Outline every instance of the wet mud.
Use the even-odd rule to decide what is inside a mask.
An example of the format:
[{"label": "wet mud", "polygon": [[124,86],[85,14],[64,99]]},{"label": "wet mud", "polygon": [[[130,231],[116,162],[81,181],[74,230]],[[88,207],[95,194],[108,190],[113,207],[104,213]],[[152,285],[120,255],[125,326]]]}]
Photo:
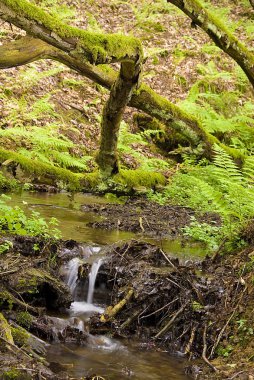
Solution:
[{"label": "wet mud", "polygon": [[191,208],[171,205],[159,205],[158,203],[150,202],[142,198],[132,198],[124,204],[113,204],[111,203],[102,205],[100,204],[87,204],[82,206],[81,210],[85,212],[93,212],[103,217],[103,220],[92,222],[89,225],[95,228],[101,228],[110,230],[117,229],[123,231],[129,231],[137,233],[144,233],[153,237],[159,236],[160,237],[168,236],[175,237],[182,233],[182,228],[190,224],[193,217],[196,217],[200,222],[205,223],[220,224],[220,219],[218,215],[214,213],[208,213],[201,216],[196,214]]}]

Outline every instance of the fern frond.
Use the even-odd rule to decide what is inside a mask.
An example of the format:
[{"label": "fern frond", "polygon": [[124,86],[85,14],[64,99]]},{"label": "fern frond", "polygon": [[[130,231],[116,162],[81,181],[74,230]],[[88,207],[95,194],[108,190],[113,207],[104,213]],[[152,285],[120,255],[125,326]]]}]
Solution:
[{"label": "fern frond", "polygon": [[218,178],[222,183],[227,180],[232,181],[236,181],[240,183],[244,182],[244,177],[240,170],[233,160],[231,156],[227,153],[219,145],[215,144],[214,147],[214,151],[215,155],[213,160],[215,167],[215,172],[218,177]]},{"label": "fern frond", "polygon": [[30,150],[22,148],[18,150],[18,153],[25,157],[30,159],[32,160],[36,160],[41,162],[47,164],[53,165],[52,161],[44,154],[41,152],[34,150]]},{"label": "fern frond", "polygon": [[250,182],[254,183],[254,156],[251,156],[247,157],[244,163],[243,170],[243,174]]},{"label": "fern frond", "polygon": [[49,153],[49,155],[53,160],[56,163],[60,166],[66,168],[74,168],[82,170],[86,170],[87,169],[87,165],[86,164],[81,162],[79,159],[72,156],[67,152],[60,152],[55,150],[51,150]]}]

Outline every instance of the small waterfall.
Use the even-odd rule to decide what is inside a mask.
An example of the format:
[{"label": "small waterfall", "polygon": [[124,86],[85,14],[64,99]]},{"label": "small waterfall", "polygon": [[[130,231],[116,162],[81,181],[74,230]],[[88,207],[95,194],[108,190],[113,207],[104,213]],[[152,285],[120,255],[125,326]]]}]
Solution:
[{"label": "small waterfall", "polygon": [[91,269],[89,276],[89,284],[88,291],[87,302],[88,304],[92,304],[93,302],[93,297],[95,285],[96,279],[99,269],[103,262],[102,258],[101,260],[100,258],[99,260],[93,263]]},{"label": "small waterfall", "polygon": [[73,258],[68,264],[68,273],[66,282],[70,289],[72,295],[74,295],[76,284],[78,277],[78,269],[81,263],[79,258]]}]

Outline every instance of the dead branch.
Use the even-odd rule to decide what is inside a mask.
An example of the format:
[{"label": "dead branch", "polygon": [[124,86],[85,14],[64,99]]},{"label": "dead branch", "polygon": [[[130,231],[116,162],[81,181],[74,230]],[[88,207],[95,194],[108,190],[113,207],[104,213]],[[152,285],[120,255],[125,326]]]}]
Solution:
[{"label": "dead branch", "polygon": [[127,293],[124,299],[123,299],[116,305],[114,307],[110,306],[107,308],[105,313],[101,316],[100,321],[103,322],[107,322],[113,319],[122,309],[129,301],[132,297],[134,293],[134,289],[130,289]]},{"label": "dead branch", "polygon": [[181,307],[173,316],[169,321],[163,328],[163,329],[158,332],[155,336],[154,339],[157,339],[167,332],[170,328],[176,319],[183,311],[188,304],[189,303],[189,299],[188,301],[184,303]]},{"label": "dead branch", "polygon": [[153,315],[158,313],[159,312],[163,310],[167,307],[170,306],[170,305],[178,300],[179,300],[179,298],[175,298],[175,299],[168,303],[162,307],[147,315],[141,317],[140,320],[146,318],[147,318]]},{"label": "dead branch", "polygon": [[219,371],[210,363],[211,362],[207,359],[206,355],[207,349],[206,332],[207,334],[207,325],[205,325],[203,333],[203,345],[202,358],[209,367],[215,372]]}]

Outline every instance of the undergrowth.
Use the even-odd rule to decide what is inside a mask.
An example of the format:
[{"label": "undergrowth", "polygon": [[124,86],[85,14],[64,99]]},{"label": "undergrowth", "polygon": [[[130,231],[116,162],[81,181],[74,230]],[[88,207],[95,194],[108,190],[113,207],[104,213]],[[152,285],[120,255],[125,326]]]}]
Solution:
[{"label": "undergrowth", "polygon": [[247,222],[254,217],[254,156],[248,157],[243,167],[240,169],[230,156],[219,146],[215,144],[214,151],[214,158],[213,163],[203,160],[197,163],[186,157],[184,162],[161,194],[155,193],[150,193],[149,198],[163,204],[168,202],[190,207],[202,214],[209,212],[219,214],[221,218],[221,226],[215,225],[200,224],[194,218],[189,227],[185,228],[184,233],[189,236],[195,239],[206,243],[211,250],[216,250],[222,243],[227,251],[236,246],[243,243],[240,237],[240,232]]}]

